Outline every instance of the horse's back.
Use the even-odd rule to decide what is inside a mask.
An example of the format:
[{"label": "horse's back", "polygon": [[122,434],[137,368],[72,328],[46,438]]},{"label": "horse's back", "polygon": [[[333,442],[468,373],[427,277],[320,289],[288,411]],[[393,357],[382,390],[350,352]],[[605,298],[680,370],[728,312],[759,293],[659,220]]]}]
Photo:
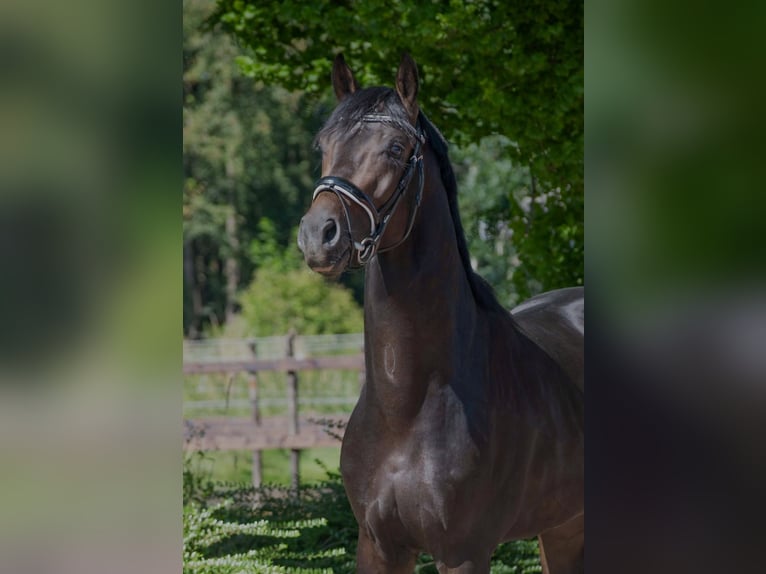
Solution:
[{"label": "horse's back", "polygon": [[574,287],[547,292],[534,296],[511,310],[515,322],[526,336],[539,346],[559,364],[577,386],[584,392],[584,287]]}]

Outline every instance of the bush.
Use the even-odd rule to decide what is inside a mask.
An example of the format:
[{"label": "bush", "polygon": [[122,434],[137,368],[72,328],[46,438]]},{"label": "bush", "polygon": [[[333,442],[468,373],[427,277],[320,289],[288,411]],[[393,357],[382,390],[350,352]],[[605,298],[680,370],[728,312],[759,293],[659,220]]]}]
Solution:
[{"label": "bush", "polygon": [[[274,223],[263,217],[259,222],[256,238],[250,246],[250,255],[257,268],[253,281],[239,296],[241,315],[248,336],[266,336],[287,334],[292,328],[300,335],[347,333],[363,331],[363,312],[350,291],[341,284],[331,282],[308,269],[294,243],[287,248],[279,242],[277,229]],[[290,235],[297,235],[296,229]]]},{"label": "bush", "polygon": [[363,312],[354,300],[350,291],[338,284],[330,283],[319,275],[307,269],[282,270],[276,267],[268,266],[258,270],[251,285],[240,297],[243,318],[253,336],[283,335],[291,329],[302,335],[361,332],[363,328]]}]

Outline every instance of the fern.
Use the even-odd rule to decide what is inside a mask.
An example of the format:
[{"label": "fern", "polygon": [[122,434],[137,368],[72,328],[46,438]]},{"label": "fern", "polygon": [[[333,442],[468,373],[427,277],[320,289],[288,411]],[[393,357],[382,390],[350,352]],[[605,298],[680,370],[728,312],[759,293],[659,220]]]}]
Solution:
[{"label": "fern", "polygon": [[[275,561],[293,560],[307,562],[345,555],[345,549],[339,548],[309,553],[299,553],[290,551],[286,540],[299,538],[304,530],[325,527],[328,522],[323,518],[317,518],[301,520],[275,521],[264,519],[243,523],[225,521],[216,517],[229,510],[232,505],[231,500],[205,509],[196,503],[188,505],[184,513],[184,574],[242,574],[247,573],[270,574],[332,574],[332,569],[279,564]],[[216,555],[216,546],[228,550],[227,541],[231,547],[232,540],[237,537],[247,537],[255,547],[245,552],[227,551],[221,555]]]}]

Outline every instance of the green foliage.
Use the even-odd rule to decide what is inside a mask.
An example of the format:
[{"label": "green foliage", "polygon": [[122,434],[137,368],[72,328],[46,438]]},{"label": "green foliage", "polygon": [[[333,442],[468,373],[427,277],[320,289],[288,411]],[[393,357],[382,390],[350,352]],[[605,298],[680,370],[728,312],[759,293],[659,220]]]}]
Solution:
[{"label": "green foliage", "polygon": [[[332,569],[311,567],[280,565],[279,561],[294,560],[305,563],[334,558],[345,554],[345,550],[340,548],[304,553],[289,552],[288,540],[300,537],[304,530],[327,526],[327,521],[321,518],[276,522],[264,519],[247,522],[235,522],[223,520],[219,516],[226,516],[226,510],[231,506],[231,502],[225,502],[210,508],[204,508],[194,503],[184,510],[183,532],[184,536],[183,570],[184,574],[230,574],[251,572],[256,573],[293,574],[319,574],[332,573]],[[251,548],[244,551],[243,546]]]},{"label": "green foliage", "polygon": [[544,192],[534,185],[528,168],[518,166],[508,157],[507,150],[513,144],[504,136],[493,136],[455,151],[452,158],[460,188],[461,215],[474,267],[494,288],[501,302],[510,308],[525,298],[542,290],[582,284],[584,263],[582,215],[582,198],[563,197],[559,190]]},{"label": "green foliage", "polygon": [[485,137],[479,144],[471,144],[450,154],[460,188],[459,200],[461,216],[474,268],[493,286],[499,300],[508,308],[519,302],[513,283],[513,278],[521,263],[517,249],[512,240],[512,231],[507,220],[511,207],[517,196],[525,197],[530,187],[529,170],[515,165],[510,159],[506,151],[511,142],[502,136]]},{"label": "green foliage", "polygon": [[218,0],[216,13],[210,21],[222,23],[249,50],[236,58],[244,74],[292,90],[320,93],[327,88],[332,54],[343,52],[364,85],[391,84],[401,53],[408,50],[421,65],[424,105],[437,125],[458,143],[475,142],[485,136],[500,132],[519,145],[514,152],[522,165],[530,165],[547,187],[582,186],[583,78],[583,4],[576,2],[557,1],[501,2],[494,0],[413,3],[400,0],[367,0],[350,3],[325,0],[309,3],[294,0],[252,3],[241,0]]},{"label": "green foliage", "polygon": [[241,294],[242,315],[254,337],[283,334],[292,329],[303,335],[360,332],[363,328],[363,318],[361,309],[349,291],[338,284],[329,282],[307,268],[284,271],[270,266],[259,270],[250,287]]},{"label": "green foliage", "polygon": [[[209,471],[205,467],[206,453],[202,451],[196,451],[194,452],[184,452],[183,458],[182,491],[183,501],[184,507],[194,503],[198,504],[202,503],[212,496],[214,489],[214,484],[211,480]],[[195,438],[200,438],[205,432],[191,427],[191,433],[187,440]]]},{"label": "green foliage", "polygon": [[272,221],[279,245],[294,244],[293,230],[305,208],[318,164],[311,142],[325,114],[322,101],[307,102],[301,95],[275,87],[267,87],[240,72],[234,60],[239,51],[233,40],[220,30],[205,30],[202,23],[214,7],[209,0],[184,0],[183,83],[183,141],[184,329],[187,334],[197,336],[210,324],[218,324],[230,318],[236,310],[236,291],[249,284],[258,263],[250,249],[259,232],[258,222],[265,218]]},{"label": "green foliage", "polygon": [[354,553],[357,529],[340,477],[337,473],[328,472],[326,480],[297,491],[281,486],[266,486],[257,489],[243,486],[228,486],[218,483],[208,499],[210,507],[195,502],[185,505],[184,522],[184,572],[289,572],[301,573],[318,572],[342,573],[354,571]]},{"label": "green foliage", "polygon": [[250,286],[240,294],[241,316],[245,322],[250,336],[264,336],[285,334],[292,329],[302,335],[358,332],[363,330],[363,315],[360,307],[349,290],[339,283],[333,283],[312,272],[304,265],[297,249],[292,243],[286,247],[281,246],[277,237],[277,227],[268,219],[260,219],[256,238],[251,245],[251,255],[260,265]]},{"label": "green foliage", "polygon": [[538,543],[536,539],[514,541],[502,544],[497,548],[493,556],[490,570],[491,574],[536,574],[542,572],[542,568],[540,563],[539,548]]},{"label": "green foliage", "polygon": [[196,503],[202,503],[212,496],[215,486],[211,480],[209,471],[202,470],[206,456],[203,451],[198,451],[189,454],[185,454],[183,464],[182,487],[183,502],[184,506]]},{"label": "green foliage", "polygon": [[584,231],[583,222],[584,204],[582,195],[568,194],[557,188],[546,190],[532,184],[529,188],[516,190],[511,206],[508,224],[513,233],[513,244],[520,258],[519,272],[513,275],[513,287],[523,298],[547,290],[584,284]]},{"label": "green foliage", "polygon": [[[302,259],[297,248],[285,248],[280,241],[278,228],[272,220],[264,217],[259,220],[255,237],[250,246],[250,257],[260,268],[268,268],[276,271],[285,272],[297,269],[302,266]],[[291,237],[298,236],[295,229]]]}]

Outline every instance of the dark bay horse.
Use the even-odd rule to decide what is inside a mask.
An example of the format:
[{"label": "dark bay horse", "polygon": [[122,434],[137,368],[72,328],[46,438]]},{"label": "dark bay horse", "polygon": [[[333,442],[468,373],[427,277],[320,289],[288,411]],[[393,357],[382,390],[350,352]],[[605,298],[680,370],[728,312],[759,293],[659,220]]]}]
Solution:
[{"label": "dark bay horse", "polygon": [[538,536],[545,573],[566,574],[584,571],[583,491],[584,412],[583,343],[583,291],[579,287],[541,294],[509,312],[501,307],[488,285],[472,271],[457,208],[456,184],[443,137],[422,113],[417,103],[418,79],[416,64],[405,54],[397,74],[396,88],[360,88],[341,55],[335,59],[332,78],[339,104],[316,139],[322,153],[322,172],[309,210],[301,221],[298,242],[309,267],[326,276],[337,276],[348,268],[365,266],[365,329],[366,381],[345,433],[341,456],[341,475],[359,527],[357,566],[360,573],[412,573],[419,550],[432,554],[440,572],[487,573],[495,546],[503,541]]}]

